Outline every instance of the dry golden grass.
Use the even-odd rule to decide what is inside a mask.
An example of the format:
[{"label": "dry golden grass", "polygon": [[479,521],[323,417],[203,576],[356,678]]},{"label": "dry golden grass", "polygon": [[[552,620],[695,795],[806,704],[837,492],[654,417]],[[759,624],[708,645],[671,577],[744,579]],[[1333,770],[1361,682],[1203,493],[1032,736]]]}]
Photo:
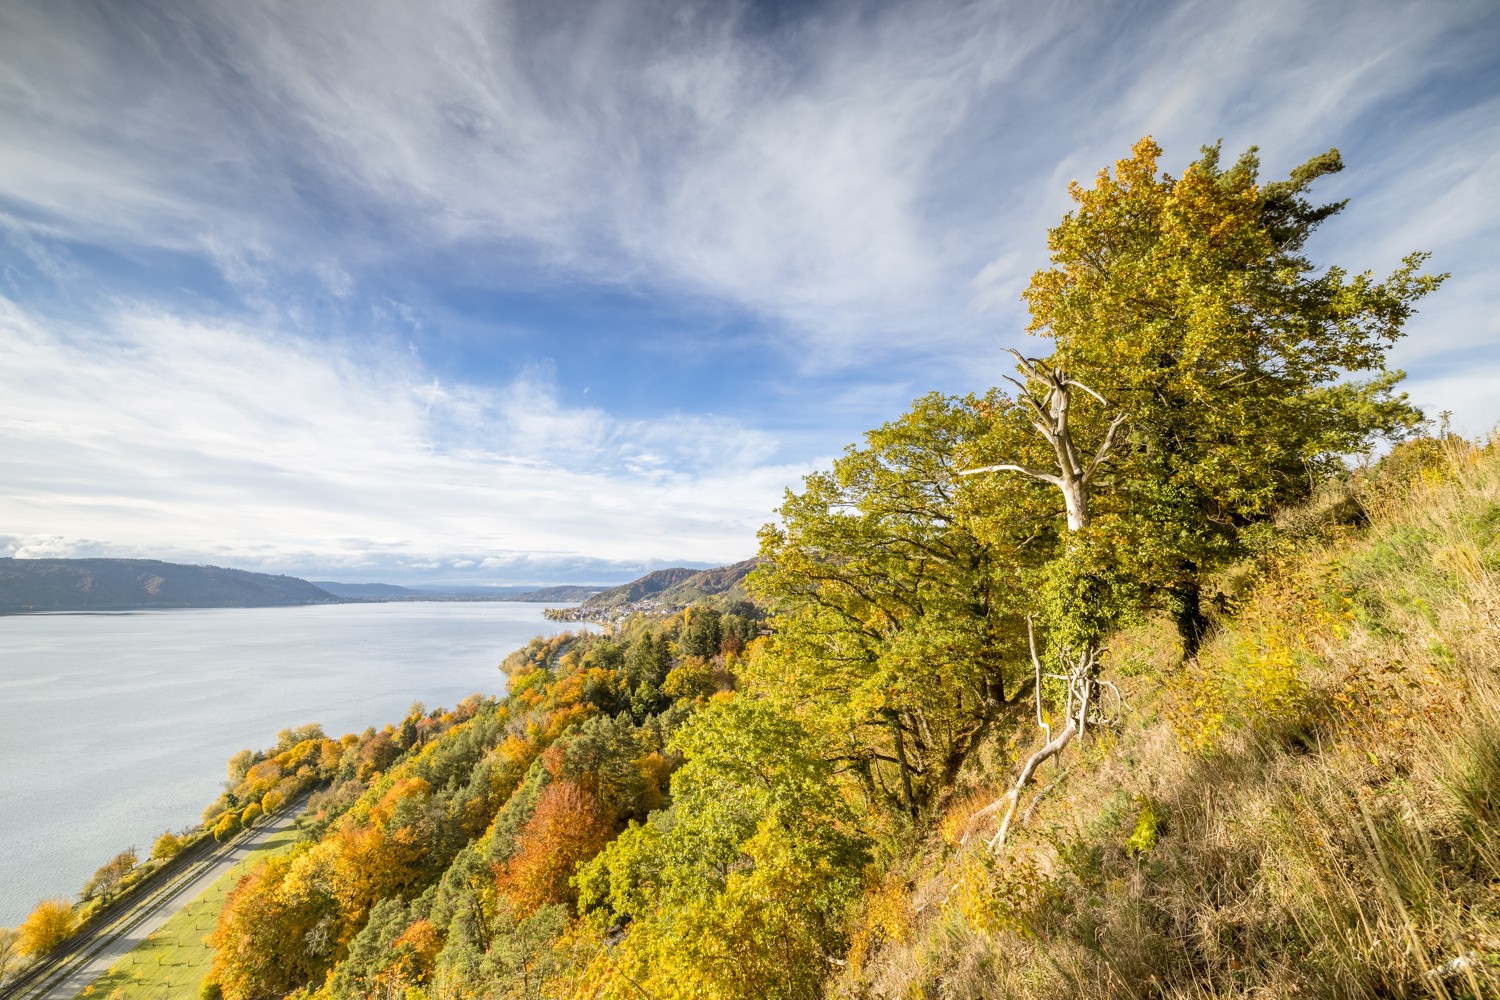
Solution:
[{"label": "dry golden grass", "polygon": [[[905,997],[1323,997],[1500,996],[1500,446],[1480,447],[1424,442],[1396,457],[1400,474],[1357,482],[1352,494],[1370,510],[1370,525],[1356,532],[1317,531],[1318,511],[1288,514],[1286,534],[1301,538],[1250,582],[1239,578],[1245,600],[1191,667],[1176,667],[1171,637],[1157,626],[1117,637],[1113,661],[1135,711],[1121,730],[1071,751],[1037,779],[1054,787],[1000,858],[989,858],[979,836],[959,848],[966,810],[985,804],[992,788],[956,795],[908,866],[909,884],[881,886],[868,909],[886,914],[903,894],[911,921],[899,936],[870,933],[837,984],[845,995]],[[1347,515],[1347,497],[1318,505]]]}]

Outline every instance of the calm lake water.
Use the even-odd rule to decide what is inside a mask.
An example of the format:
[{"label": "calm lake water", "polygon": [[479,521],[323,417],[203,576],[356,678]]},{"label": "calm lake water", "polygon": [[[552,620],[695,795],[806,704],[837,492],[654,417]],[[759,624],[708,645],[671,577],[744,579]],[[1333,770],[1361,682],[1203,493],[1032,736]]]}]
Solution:
[{"label": "calm lake water", "polygon": [[280,729],[317,721],[331,737],[399,721],[413,700],[449,708],[471,693],[502,694],[506,678],[496,668],[505,655],[538,634],[555,635],[563,628],[542,618],[542,605],[517,603],[390,603],[255,609],[206,609],[0,617],[0,926],[15,926],[43,896],[74,896],[95,869],[131,844],[147,854],[157,833],[191,824],[222,789],[227,758],[241,748],[266,749]]}]

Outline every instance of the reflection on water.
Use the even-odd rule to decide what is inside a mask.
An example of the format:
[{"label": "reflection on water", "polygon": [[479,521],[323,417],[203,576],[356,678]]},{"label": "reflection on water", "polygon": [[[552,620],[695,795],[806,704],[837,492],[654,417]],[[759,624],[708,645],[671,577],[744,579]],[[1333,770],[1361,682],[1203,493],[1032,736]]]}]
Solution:
[{"label": "reflection on water", "polygon": [[99,865],[132,843],[147,853],[156,833],[190,824],[221,789],[227,757],[242,747],[267,748],[282,728],[318,721],[332,737],[398,721],[413,700],[449,707],[471,693],[501,694],[505,677],[495,668],[507,653],[539,634],[555,635],[562,627],[541,618],[542,605],[509,603],[389,603],[253,609],[207,609],[0,617],[0,926],[14,926],[42,896],[72,896]]}]

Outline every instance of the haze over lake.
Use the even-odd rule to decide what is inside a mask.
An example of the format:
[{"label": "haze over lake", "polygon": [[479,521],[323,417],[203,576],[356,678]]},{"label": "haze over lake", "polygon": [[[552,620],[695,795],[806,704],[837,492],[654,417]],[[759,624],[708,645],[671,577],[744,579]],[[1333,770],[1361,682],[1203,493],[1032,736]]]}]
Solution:
[{"label": "haze over lake", "polygon": [[253,609],[203,609],[0,617],[0,926],[15,926],[43,895],[73,897],[96,868],[133,843],[145,858],[157,833],[193,824],[222,788],[228,757],[241,748],[265,749],[280,729],[318,721],[331,737],[399,721],[413,700],[448,708],[469,694],[502,695],[506,678],[496,668],[505,655],[538,634],[554,635],[564,627],[545,620],[537,603],[454,603],[359,604]]}]

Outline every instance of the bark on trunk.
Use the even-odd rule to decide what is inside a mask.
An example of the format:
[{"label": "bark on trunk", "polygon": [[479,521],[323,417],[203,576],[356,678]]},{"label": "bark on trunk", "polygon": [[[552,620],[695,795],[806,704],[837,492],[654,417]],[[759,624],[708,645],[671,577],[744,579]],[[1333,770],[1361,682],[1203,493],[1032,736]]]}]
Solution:
[{"label": "bark on trunk", "polygon": [[904,736],[899,719],[893,712],[890,719],[894,733],[894,746],[901,774],[902,786],[903,806],[910,815],[915,818],[916,810],[910,772],[904,745]]}]

